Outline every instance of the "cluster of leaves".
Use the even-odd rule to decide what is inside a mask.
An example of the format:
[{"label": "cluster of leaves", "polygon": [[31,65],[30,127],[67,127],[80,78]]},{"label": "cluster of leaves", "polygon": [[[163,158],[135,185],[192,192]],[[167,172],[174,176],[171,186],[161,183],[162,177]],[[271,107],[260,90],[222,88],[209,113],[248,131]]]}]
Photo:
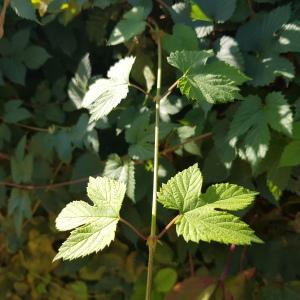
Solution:
[{"label": "cluster of leaves", "polygon": [[[104,216],[97,208],[100,194],[94,195],[91,186],[89,194],[94,206],[80,200],[67,205],[73,214],[79,209],[88,213],[88,217],[56,224],[60,230],[75,229],[67,241],[71,243],[88,230],[110,227],[115,229],[122,201],[121,215],[148,235],[149,225],[154,129],[153,101],[156,60],[156,49],[149,30],[153,25],[150,20],[157,20],[162,31],[163,58],[170,63],[163,65],[163,89],[179,78],[178,91],[161,102],[161,162],[158,179],[164,184],[159,193],[159,203],[180,213],[176,225],[156,247],[153,299],[196,299],[200,297],[223,298],[219,277],[223,273],[226,299],[246,299],[251,296],[260,299],[296,299],[299,294],[299,240],[300,152],[299,50],[300,8],[298,1],[272,0],[203,0],[185,1],[174,4],[168,1],[131,0],[125,3],[115,0],[35,0],[29,1],[11,0],[11,8],[7,11],[4,36],[0,41],[0,92],[1,96],[0,153],[0,203],[1,215],[0,236],[1,244],[0,291],[5,299],[142,299],[145,287],[146,246],[122,223],[116,231],[116,242],[97,255],[67,263],[51,262],[66,235],[55,230],[54,221],[60,210],[72,199],[84,199],[89,175],[110,177],[99,184],[114,190],[114,207],[108,207]],[[228,251],[226,246],[182,241],[213,241],[248,244],[256,238],[232,212],[249,206],[255,195],[248,190],[260,191],[255,206],[237,213],[239,217],[244,216],[266,243],[246,249],[241,247]],[[186,182],[172,175],[198,161],[206,184],[213,184],[200,195],[202,181],[198,168],[194,166],[180,174],[188,180],[193,175],[198,188],[189,190],[189,201],[185,202],[176,194],[177,186]],[[159,223],[161,229],[175,214],[159,206]],[[93,251],[98,251],[111,241],[98,236],[92,243]],[[240,236],[229,235],[222,225],[223,219],[235,226]],[[70,258],[77,256],[80,243],[68,254]],[[146,95],[135,89],[134,84],[144,89]],[[214,184],[225,180],[234,184]],[[234,194],[234,204],[227,202]]]}]

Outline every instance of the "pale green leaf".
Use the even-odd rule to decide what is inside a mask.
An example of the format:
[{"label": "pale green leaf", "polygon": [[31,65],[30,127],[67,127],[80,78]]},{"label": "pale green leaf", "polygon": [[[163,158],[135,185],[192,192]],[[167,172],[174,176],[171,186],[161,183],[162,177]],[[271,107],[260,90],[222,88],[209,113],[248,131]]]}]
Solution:
[{"label": "pale green leaf", "polygon": [[158,200],[164,207],[172,209],[178,210],[183,213],[192,209],[196,207],[198,202],[201,191],[202,183],[202,176],[197,164],[194,165],[177,174],[173,177],[165,184],[163,184],[158,194]]},{"label": "pale green leaf", "polygon": [[120,210],[125,193],[126,189],[126,185],[123,183],[109,178],[103,177],[95,177],[97,178],[90,177],[89,182],[87,188],[87,192],[88,196],[93,202],[97,206],[104,210],[113,214],[117,216]]},{"label": "pale green leaf", "polygon": [[187,212],[182,215],[176,225],[176,230],[178,235],[182,235],[185,241],[192,241],[198,243],[200,240],[208,242],[214,241],[227,244],[244,245],[248,245],[254,242],[259,243],[263,242],[257,237],[256,238],[254,231],[245,223],[241,221],[238,217],[222,211],[217,211],[209,205],[205,205]]},{"label": "pale green leaf", "polygon": [[233,211],[243,209],[250,205],[253,202],[254,198],[258,193],[249,190],[240,186],[233,184],[225,183],[220,184],[216,184],[209,187],[205,193],[201,195],[200,199],[204,204],[208,204],[213,207],[219,209],[228,210]]},{"label": "pale green leaf", "polygon": [[59,214],[55,221],[56,227],[59,231],[67,231],[86,224],[95,222],[102,217],[109,217],[105,211],[104,212],[98,207],[92,206],[87,203],[83,201],[73,201],[66,206]]},{"label": "pale green leaf", "polygon": [[98,252],[107,246],[111,243],[115,236],[116,227],[118,222],[118,218],[107,218],[103,217],[94,222],[80,227],[72,231],[68,239],[63,243],[54,259],[57,260],[61,258],[65,260],[70,260],[88,255],[94,252]]},{"label": "pale green leaf", "polygon": [[58,230],[69,230],[75,228],[67,240],[63,243],[54,259],[55,260],[62,258],[67,260],[71,260],[80,257],[82,257],[94,252],[98,252],[111,243],[114,238],[117,224],[119,220],[119,214],[126,189],[126,184],[104,177],[100,177],[94,178],[90,177],[87,189],[87,193],[94,205],[92,206],[82,201],[75,201],[68,204],[60,213],[56,220],[56,225]]},{"label": "pale green leaf", "polygon": [[120,103],[122,99],[126,98],[128,91],[129,79],[129,75],[135,59],[134,57],[128,57],[121,60],[111,67],[107,74],[108,79],[99,79],[94,83],[90,86],[88,91],[85,95],[81,106],[88,108],[91,114],[91,120],[98,120],[108,114]]},{"label": "pale green leaf", "polygon": [[196,3],[192,1],[191,6],[191,16],[192,20],[196,20],[203,21],[212,22],[213,20],[204,13],[200,6],[196,4]]}]

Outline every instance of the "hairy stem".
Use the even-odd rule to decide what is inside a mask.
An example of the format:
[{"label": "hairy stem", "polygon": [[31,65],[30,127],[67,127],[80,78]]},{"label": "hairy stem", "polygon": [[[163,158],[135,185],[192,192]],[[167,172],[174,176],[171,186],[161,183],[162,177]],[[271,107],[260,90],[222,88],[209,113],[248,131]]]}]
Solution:
[{"label": "hairy stem", "polygon": [[159,153],[159,134],[160,108],[161,92],[162,54],[161,42],[158,29],[157,30],[158,65],[157,70],[157,88],[155,100],[155,134],[154,157],[154,164],[153,187],[152,202],[151,225],[151,230],[150,235],[147,242],[149,250],[147,279],[146,294],[145,299],[150,300],[151,298],[152,281],[153,275],[153,269],[154,257],[157,239],[156,236],[157,200],[157,193],[158,175]]}]

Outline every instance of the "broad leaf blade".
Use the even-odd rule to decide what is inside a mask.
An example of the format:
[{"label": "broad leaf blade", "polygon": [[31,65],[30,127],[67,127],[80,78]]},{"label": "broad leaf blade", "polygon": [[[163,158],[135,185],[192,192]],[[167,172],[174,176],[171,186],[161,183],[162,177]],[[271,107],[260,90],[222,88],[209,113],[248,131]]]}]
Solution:
[{"label": "broad leaf blade", "polygon": [[55,256],[54,260],[57,260],[61,258],[65,260],[70,260],[88,255],[94,252],[98,252],[111,243],[115,236],[116,227],[118,222],[118,218],[105,218],[104,217],[96,221],[78,228],[73,231],[70,236],[62,245],[59,249],[59,253]]},{"label": "broad leaf blade", "polygon": [[196,164],[177,174],[172,178],[165,184],[163,184],[158,194],[158,201],[166,207],[172,209],[178,210],[182,213],[190,210],[194,208],[199,200],[201,190],[202,182],[202,176],[197,164]]},{"label": "broad leaf blade", "polygon": [[237,185],[226,183],[216,184],[211,186],[207,189],[206,193],[202,194],[200,198],[203,203],[209,205],[214,208],[232,211],[243,209],[250,205],[253,201],[255,196],[257,193]]},{"label": "broad leaf blade", "polygon": [[186,241],[192,241],[198,243],[200,240],[208,242],[214,241],[227,244],[248,245],[254,242],[258,243],[263,242],[257,237],[256,237],[252,229],[247,224],[243,222],[237,217],[222,211],[216,211],[211,206],[207,205],[195,209],[185,213],[177,223],[176,228],[178,235],[182,235]]},{"label": "broad leaf blade", "polygon": [[91,120],[98,120],[103,117],[107,115],[120,103],[122,99],[126,98],[128,91],[129,79],[129,75],[135,59],[134,57],[128,57],[121,60],[111,67],[108,73],[108,79],[103,79],[103,78],[96,80],[96,82],[91,85],[82,102],[82,106],[88,108],[91,114]]},{"label": "broad leaf blade", "polygon": [[109,218],[109,213],[101,211],[98,207],[89,205],[89,204],[83,201],[73,201],[66,206],[60,213],[56,219],[56,228],[60,231],[65,231],[73,229],[82,225],[94,222],[105,215]]},{"label": "broad leaf blade", "polygon": [[109,178],[103,177],[95,177],[97,178],[90,177],[88,185],[87,190],[88,197],[92,200],[94,204],[100,208],[112,213],[116,216],[118,216],[126,190],[126,185],[123,183]]},{"label": "broad leaf blade", "polygon": [[119,213],[126,189],[125,184],[106,177],[100,177],[94,178],[90,177],[89,183],[87,189],[88,196],[94,202],[94,207],[82,201],[75,201],[67,205],[61,212],[56,221],[56,225],[59,230],[67,230],[79,227],[72,231],[70,236],[62,245],[59,249],[59,253],[55,256],[54,261],[61,258],[69,260],[82,257],[91,253],[100,251],[114,239],[116,228],[119,218]]}]

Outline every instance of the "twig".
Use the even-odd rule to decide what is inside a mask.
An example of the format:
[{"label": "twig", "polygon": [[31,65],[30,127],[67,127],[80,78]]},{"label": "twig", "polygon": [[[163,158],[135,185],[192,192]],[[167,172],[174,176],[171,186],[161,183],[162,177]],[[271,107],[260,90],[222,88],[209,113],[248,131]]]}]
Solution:
[{"label": "twig", "polygon": [[189,261],[190,277],[194,277],[195,275],[194,264],[191,252],[189,250],[188,257]]},{"label": "twig", "polygon": [[[42,128],[33,126],[20,123],[13,123],[9,125],[12,125],[16,126],[27,129],[34,131],[41,132],[49,132],[49,130],[45,128]],[[4,119],[0,117],[0,119],[3,123],[4,121]]]},{"label": "twig", "polygon": [[157,239],[161,239],[166,232],[173,226],[180,216],[181,215],[178,215],[172,219],[165,227],[160,233],[157,237]]},{"label": "twig", "polygon": [[10,4],[10,0],[4,0],[3,2],[3,6],[1,11],[0,14],[0,40],[3,37],[4,33],[4,28],[6,12],[9,5]]},{"label": "twig", "polygon": [[149,93],[145,90],[137,85],[136,85],[132,83],[131,83],[128,85],[138,90],[144,94],[144,95],[153,99],[155,98]]},{"label": "twig", "polygon": [[139,230],[130,223],[124,219],[122,218],[119,219],[119,220],[130,228],[133,230],[131,231],[134,231],[142,240],[147,241],[147,237],[145,237],[141,232],[140,234]]},{"label": "twig", "polygon": [[225,263],[224,269],[220,277],[216,286],[216,290],[219,286],[222,288],[223,294],[224,296],[225,292],[224,283],[227,277],[231,267],[233,258],[233,254],[236,248],[237,247],[233,244],[232,243],[229,247],[229,252],[227,258],[226,265]]},{"label": "twig", "polygon": [[46,189],[50,190],[66,186],[71,185],[72,185],[88,181],[89,177],[83,177],[85,178],[81,178],[73,180],[63,182],[59,183],[42,185],[33,185],[19,184],[11,182],[6,182],[4,181],[0,182],[0,186],[4,186],[22,189],[27,190],[41,190]]},{"label": "twig", "polygon": [[49,132],[49,130],[45,128],[41,128],[37,127],[24,124],[18,123],[14,123],[13,125],[23,128],[38,132]]},{"label": "twig", "polygon": [[206,133],[205,134],[193,137],[190,138],[185,140],[185,141],[172,147],[170,147],[161,151],[160,153],[161,155],[165,155],[171,152],[173,152],[177,150],[179,148],[184,145],[192,142],[197,141],[203,140],[211,137],[212,135],[212,133],[210,132]]}]

